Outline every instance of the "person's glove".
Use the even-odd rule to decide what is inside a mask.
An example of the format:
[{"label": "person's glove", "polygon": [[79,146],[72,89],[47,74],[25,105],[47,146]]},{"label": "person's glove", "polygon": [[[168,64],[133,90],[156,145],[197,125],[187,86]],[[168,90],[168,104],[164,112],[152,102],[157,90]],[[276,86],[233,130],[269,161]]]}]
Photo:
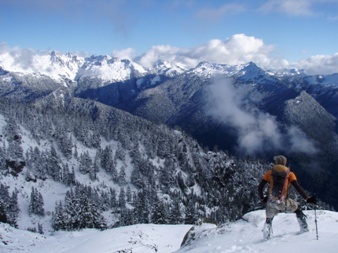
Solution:
[{"label": "person's glove", "polygon": [[307,201],[305,202],[309,203],[316,204],[317,202],[316,196],[314,195],[311,196],[305,200]]},{"label": "person's glove", "polygon": [[267,201],[268,197],[266,195],[265,198],[264,196],[262,200],[261,198],[262,203],[267,203]]}]

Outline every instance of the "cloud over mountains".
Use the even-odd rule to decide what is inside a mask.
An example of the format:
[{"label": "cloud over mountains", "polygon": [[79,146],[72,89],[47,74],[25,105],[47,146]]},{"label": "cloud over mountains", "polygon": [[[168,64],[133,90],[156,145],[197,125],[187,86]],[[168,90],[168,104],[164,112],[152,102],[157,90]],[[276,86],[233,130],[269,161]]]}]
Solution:
[{"label": "cloud over mountains", "polygon": [[[151,68],[159,60],[168,62],[174,65],[180,65],[189,68],[196,67],[197,64],[203,61],[220,64],[236,65],[246,63],[251,61],[263,68],[272,68],[276,69],[291,68],[305,69],[308,74],[329,74],[336,73],[338,68],[338,53],[331,55],[315,55],[297,62],[290,62],[286,59],[280,58],[275,55],[275,49],[274,45],[268,45],[262,39],[244,34],[235,34],[225,40],[215,39],[209,41],[204,44],[190,48],[181,48],[168,45],[155,45],[149,50],[143,54],[138,56],[133,48],[128,48],[121,50],[112,51],[112,55],[119,58],[126,58],[134,61],[147,68]],[[50,53],[45,51],[35,51],[30,49],[14,48],[10,48],[3,42],[0,46],[0,66],[4,67],[9,64],[14,67],[19,66],[24,69],[31,67],[33,55],[46,55]]]},{"label": "cloud over mountains", "polygon": [[317,152],[316,148],[310,139],[299,128],[292,126],[284,133],[275,117],[258,109],[251,101],[259,98],[250,96],[250,88],[243,86],[235,87],[230,79],[225,78],[221,78],[214,81],[208,88],[208,102],[206,108],[206,112],[216,120],[225,125],[232,127],[238,133],[237,146],[238,151],[247,155],[251,155],[259,153],[264,153],[273,150],[279,150],[285,152],[300,152],[309,154],[313,154]]},{"label": "cloud over mountains", "polygon": [[[211,40],[199,46],[191,48],[180,48],[167,45],[158,45],[154,46],[148,51],[142,55],[135,58],[134,59],[144,67],[150,67],[159,60],[164,60],[172,64],[180,64],[190,68],[194,67],[200,62],[205,61],[213,63],[233,65],[243,64],[251,61],[264,68],[272,68],[276,69],[293,68],[305,69],[310,74],[329,74],[336,73],[338,68],[338,53],[333,55],[317,55],[293,63],[285,59],[275,56],[275,47],[272,45],[267,45],[262,39],[242,34],[235,34],[225,40],[215,39]],[[125,57],[131,59],[135,52],[129,48],[129,49],[114,52],[114,56]]]}]

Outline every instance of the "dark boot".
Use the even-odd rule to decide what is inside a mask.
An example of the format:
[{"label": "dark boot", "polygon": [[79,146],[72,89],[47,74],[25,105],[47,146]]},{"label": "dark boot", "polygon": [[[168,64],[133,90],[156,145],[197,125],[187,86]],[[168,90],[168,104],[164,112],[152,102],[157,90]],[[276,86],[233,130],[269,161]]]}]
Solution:
[{"label": "dark boot", "polygon": [[301,209],[297,209],[295,212],[296,214],[297,220],[300,226],[300,233],[307,232],[309,231],[308,226],[306,219],[307,218],[305,214],[303,213]]},{"label": "dark boot", "polygon": [[266,240],[270,239],[272,232],[273,234],[272,227],[272,222],[273,218],[266,218],[266,221],[263,228],[263,236],[265,240]]}]

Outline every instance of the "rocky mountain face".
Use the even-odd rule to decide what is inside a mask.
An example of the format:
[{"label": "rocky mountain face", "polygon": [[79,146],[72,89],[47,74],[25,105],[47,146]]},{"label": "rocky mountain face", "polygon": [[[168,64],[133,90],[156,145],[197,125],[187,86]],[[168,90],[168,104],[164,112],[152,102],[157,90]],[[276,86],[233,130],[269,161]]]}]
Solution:
[{"label": "rocky mountain face", "polygon": [[[70,55],[60,55],[54,52],[48,57],[43,58],[47,65],[34,72],[34,68],[27,68],[20,71],[16,68],[3,65],[0,74],[0,96],[20,101],[31,101],[48,96],[56,99],[58,93],[73,97],[96,101],[128,112],[157,124],[164,124],[181,129],[196,139],[200,145],[209,147],[209,149],[218,148],[239,156],[251,156],[268,159],[277,153],[282,153],[288,156],[295,171],[306,179],[305,186],[336,207],[338,203],[330,195],[337,193],[335,189],[323,190],[331,178],[338,178],[335,168],[337,164],[336,154],[338,128],[335,122],[338,116],[337,97],[338,75],[311,76],[302,70],[264,70],[252,62],[242,65],[233,66],[203,62],[191,69],[172,65],[164,61],[159,62],[150,68],[146,68],[135,62],[104,56],[83,58]],[[321,179],[318,185],[312,184],[322,171]],[[42,61],[41,57],[34,62]]]}]

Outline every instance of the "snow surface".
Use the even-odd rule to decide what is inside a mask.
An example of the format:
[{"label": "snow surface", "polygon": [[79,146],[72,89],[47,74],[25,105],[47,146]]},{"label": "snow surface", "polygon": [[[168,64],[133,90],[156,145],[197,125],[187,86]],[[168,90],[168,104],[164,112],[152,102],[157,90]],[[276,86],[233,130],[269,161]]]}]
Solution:
[{"label": "snow surface", "polygon": [[243,252],[257,253],[265,252],[274,253],[297,252],[315,253],[320,252],[330,253],[337,252],[338,240],[337,242],[338,230],[338,213],[327,211],[317,211],[317,218],[318,224],[319,238],[317,241],[316,232],[314,211],[304,211],[308,218],[309,232],[301,234],[299,232],[299,226],[295,214],[289,213],[281,213],[274,218],[273,225],[273,234],[270,240],[263,240],[262,230],[265,220],[265,212],[261,210],[245,214],[242,220],[221,226],[215,229],[207,229],[198,233],[195,240],[175,253],[191,252],[198,253],[214,252],[225,253],[232,252],[236,253]]},{"label": "snow surface", "polygon": [[245,214],[242,220],[232,223],[224,224],[217,227],[212,224],[204,224],[194,227],[195,239],[190,241],[180,249],[180,246],[186,233],[191,229],[192,225],[166,225],[142,224],[110,229],[103,231],[89,229],[73,232],[56,232],[51,235],[42,235],[28,231],[15,229],[5,224],[0,223],[0,253],[20,252],[49,253],[82,253],[86,252],[115,253],[119,252],[132,253],[151,253],[155,252],[162,253],[174,252],[179,253],[189,252],[200,253],[237,253],[244,252],[257,253],[265,252],[274,253],[297,252],[315,253],[320,252],[330,253],[337,252],[338,242],[338,213],[329,211],[317,210],[318,230],[320,238],[316,239],[315,218],[313,209],[306,211],[310,232],[298,234],[299,227],[295,215],[282,213],[276,216],[273,222],[274,233],[271,239],[266,241],[262,239],[262,229],[266,213],[262,210]]},{"label": "snow surface", "polygon": [[71,232],[57,232],[53,235],[42,235],[26,231],[15,229],[5,224],[0,223],[0,253],[11,252],[58,253],[74,253],[97,252],[103,253],[108,252],[130,252],[137,253],[156,252],[167,253],[176,251],[180,247],[183,238],[186,233],[191,227],[191,225],[157,225],[151,224],[147,225],[143,224],[117,228],[103,231],[92,229],[86,229],[81,231]]},{"label": "snow surface", "polygon": [[146,70],[141,66],[136,63],[132,62],[128,60],[115,58],[107,55],[105,56],[93,56],[87,59],[85,63],[82,65],[77,74],[77,78],[85,76],[85,77],[89,77],[93,78],[98,77],[107,82],[115,82],[128,80],[134,77],[133,74],[136,74],[136,76],[142,76],[146,74]]}]

